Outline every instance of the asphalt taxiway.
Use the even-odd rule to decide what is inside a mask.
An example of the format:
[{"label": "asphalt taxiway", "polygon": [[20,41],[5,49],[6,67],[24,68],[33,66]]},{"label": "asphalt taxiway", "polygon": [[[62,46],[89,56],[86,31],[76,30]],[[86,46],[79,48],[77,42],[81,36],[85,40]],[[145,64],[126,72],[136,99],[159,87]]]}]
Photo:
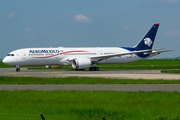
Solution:
[{"label": "asphalt taxiway", "polygon": [[[180,75],[178,74],[171,74],[161,73],[161,70],[110,70],[90,71],[85,71],[65,70],[27,70],[27,68],[21,68],[21,72],[17,72],[16,73],[15,68],[0,68],[0,76],[14,76],[35,77],[69,77],[73,76],[82,77],[103,77],[107,78],[126,79],[149,79],[156,80],[154,79],[173,80],[180,80]],[[102,84],[88,85],[80,84],[82,85],[72,84],[74,85],[67,84],[69,85],[0,85],[0,90],[41,90],[45,91],[58,90],[86,90],[91,91],[95,90],[100,91],[108,91],[106,90],[115,91],[176,91],[180,92],[180,84],[113,84]]]},{"label": "asphalt taxiway", "polygon": [[125,91],[125,92],[129,91],[133,92],[144,91],[170,91],[168,92],[176,91],[180,92],[180,84],[89,84],[91,85],[83,84],[69,84],[61,85],[53,84],[51,85],[0,85],[0,90],[11,90],[9,91],[18,90],[29,90],[46,91],[63,90],[71,91],[73,90],[90,91]]},{"label": "asphalt taxiway", "polygon": [[109,70],[91,71],[84,71],[66,70],[27,70],[27,68],[21,68],[21,71],[16,73],[15,68],[0,68],[0,76],[18,76],[35,77],[69,77],[73,76],[82,77],[102,77],[107,78],[128,79],[155,79],[172,80],[180,80],[180,74],[173,74],[161,73],[161,70]]}]

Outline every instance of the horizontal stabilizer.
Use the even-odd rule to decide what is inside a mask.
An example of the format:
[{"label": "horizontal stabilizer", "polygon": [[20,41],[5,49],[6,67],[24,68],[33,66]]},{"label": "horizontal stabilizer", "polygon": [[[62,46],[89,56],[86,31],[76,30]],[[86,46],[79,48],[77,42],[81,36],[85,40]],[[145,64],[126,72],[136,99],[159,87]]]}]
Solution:
[{"label": "horizontal stabilizer", "polygon": [[166,50],[164,51],[155,51],[148,53],[144,53],[145,55],[152,54],[159,54],[163,52],[168,52],[173,51],[175,50]]}]

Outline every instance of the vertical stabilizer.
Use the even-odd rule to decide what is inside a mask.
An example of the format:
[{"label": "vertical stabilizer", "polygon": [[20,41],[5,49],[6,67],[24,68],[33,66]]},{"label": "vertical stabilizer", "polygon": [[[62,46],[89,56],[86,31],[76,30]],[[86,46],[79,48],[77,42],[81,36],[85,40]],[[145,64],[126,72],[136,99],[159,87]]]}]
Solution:
[{"label": "vertical stabilizer", "polygon": [[157,31],[160,24],[161,23],[157,23],[155,24],[154,24],[146,34],[139,42],[135,47],[135,48],[142,49],[152,49],[152,45],[153,46]]}]

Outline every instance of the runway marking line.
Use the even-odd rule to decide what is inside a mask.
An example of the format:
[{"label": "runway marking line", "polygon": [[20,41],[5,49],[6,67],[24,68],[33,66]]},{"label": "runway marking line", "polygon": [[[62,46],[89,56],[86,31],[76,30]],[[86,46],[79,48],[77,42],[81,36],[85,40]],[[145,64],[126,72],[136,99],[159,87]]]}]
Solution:
[{"label": "runway marking line", "polygon": [[6,74],[23,74],[25,73],[15,72],[13,73],[3,73]]},{"label": "runway marking line", "polygon": [[43,72],[44,74],[53,73],[63,73],[61,72]]}]

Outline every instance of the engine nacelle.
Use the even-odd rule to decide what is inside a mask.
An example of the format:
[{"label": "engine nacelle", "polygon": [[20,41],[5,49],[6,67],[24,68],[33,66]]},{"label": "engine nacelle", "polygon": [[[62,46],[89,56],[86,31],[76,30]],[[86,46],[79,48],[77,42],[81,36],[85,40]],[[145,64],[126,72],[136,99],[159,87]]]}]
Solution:
[{"label": "engine nacelle", "polygon": [[46,68],[58,68],[62,67],[62,65],[46,65]]},{"label": "engine nacelle", "polygon": [[91,66],[91,62],[90,59],[86,58],[74,58],[72,62],[72,67],[75,69],[82,69],[89,68]]}]

